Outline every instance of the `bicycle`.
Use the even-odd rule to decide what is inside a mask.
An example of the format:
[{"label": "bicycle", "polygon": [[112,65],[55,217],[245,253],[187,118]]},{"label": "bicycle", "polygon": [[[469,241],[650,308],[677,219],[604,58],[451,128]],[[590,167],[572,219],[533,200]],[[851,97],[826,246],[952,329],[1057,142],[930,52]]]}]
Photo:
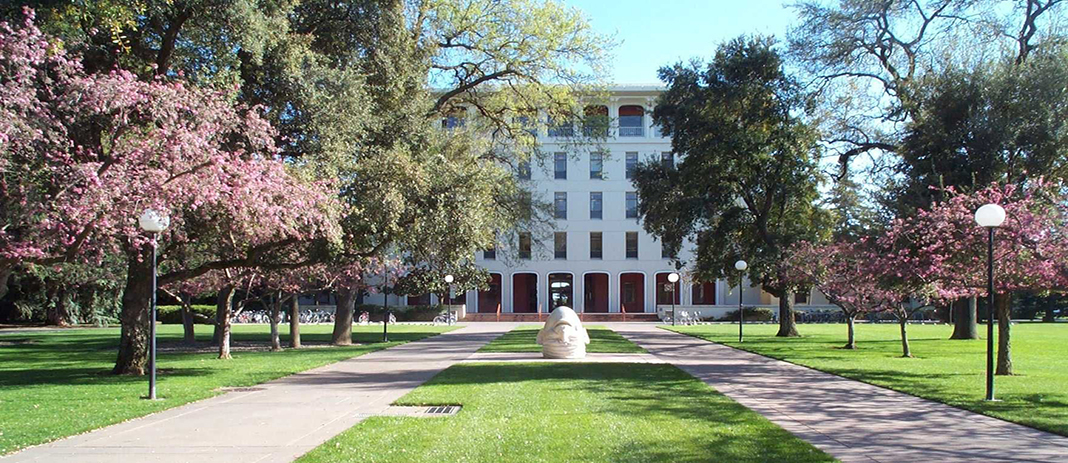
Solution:
[{"label": "bicycle", "polygon": [[440,314],[433,319],[433,325],[444,324],[451,324],[456,322],[457,320],[456,316],[454,312],[449,312],[446,314]]}]

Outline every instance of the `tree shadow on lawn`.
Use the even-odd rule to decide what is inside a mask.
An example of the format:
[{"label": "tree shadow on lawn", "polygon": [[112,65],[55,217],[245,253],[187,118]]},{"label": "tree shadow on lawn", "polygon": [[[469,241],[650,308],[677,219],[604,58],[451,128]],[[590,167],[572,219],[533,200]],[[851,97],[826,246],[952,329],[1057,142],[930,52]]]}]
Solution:
[{"label": "tree shadow on lawn", "polygon": [[[63,367],[45,369],[39,368],[16,370],[6,370],[0,371],[0,387],[12,387],[46,385],[109,385],[147,382],[147,376],[119,375],[112,374],[110,368],[101,368],[85,367],[79,368]],[[183,367],[181,368],[161,368],[157,370],[158,378],[206,376],[218,373],[218,369]]]}]

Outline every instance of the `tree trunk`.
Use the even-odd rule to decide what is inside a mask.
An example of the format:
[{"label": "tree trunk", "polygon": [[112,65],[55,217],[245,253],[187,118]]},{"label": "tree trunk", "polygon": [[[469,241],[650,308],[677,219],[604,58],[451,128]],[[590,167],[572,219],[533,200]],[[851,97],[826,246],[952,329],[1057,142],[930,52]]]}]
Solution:
[{"label": "tree trunk", "polygon": [[232,286],[227,286],[220,290],[217,299],[217,320],[216,331],[219,335],[219,359],[228,359],[232,358],[230,352],[230,336],[231,326],[230,319],[231,315],[233,298],[235,290]]},{"label": "tree trunk", "polygon": [[[1042,322],[1047,323],[1051,323],[1055,321],[1054,313],[1055,307],[1051,304],[1047,304],[1042,320]],[[2,298],[2,293],[0,293],[0,298]]]},{"label": "tree trunk", "polygon": [[855,322],[856,314],[847,314],[847,322],[848,336],[846,345],[843,347],[846,349],[856,349],[855,338]]},{"label": "tree trunk", "polygon": [[151,246],[147,246],[138,252],[127,252],[128,267],[126,284],[122,296],[122,308],[120,316],[121,330],[119,351],[113,373],[118,374],[144,375],[148,356],[150,309],[152,287]]},{"label": "tree trunk", "polygon": [[271,351],[278,351],[282,350],[279,332],[279,326],[281,314],[281,306],[283,302],[281,295],[281,293],[277,293],[276,296],[270,305],[270,312],[269,316],[270,320],[271,346]]},{"label": "tree trunk", "polygon": [[343,289],[339,291],[335,320],[331,344],[336,345],[352,345],[352,336],[353,315],[357,291],[352,289]]},{"label": "tree trunk", "polygon": [[67,298],[66,291],[55,285],[48,292],[48,308],[46,315],[48,324],[58,326],[70,326],[71,320],[67,305]]},{"label": "tree trunk", "polygon": [[949,339],[979,339],[977,323],[977,297],[973,296],[966,299],[960,299],[953,302],[951,308],[954,312],[954,331]]},{"label": "tree trunk", "polygon": [[12,265],[5,265],[0,267],[0,299],[3,299],[7,293],[9,289],[9,285],[8,285],[10,278],[14,272],[16,266]]},{"label": "tree trunk", "polygon": [[184,295],[179,299],[182,309],[183,335],[183,342],[189,344],[195,343],[195,332],[194,319],[190,297]]},{"label": "tree trunk", "polygon": [[794,311],[794,291],[791,289],[783,292],[779,300],[779,330],[776,337],[798,337],[799,335],[796,327],[796,323]]},{"label": "tree trunk", "polygon": [[910,358],[912,357],[907,333],[908,317],[907,313],[898,316],[900,328],[900,332],[903,352],[903,357]]},{"label": "tree trunk", "polygon": [[995,307],[997,319],[998,331],[998,348],[996,370],[996,375],[1013,375],[1013,367],[1011,355],[1011,340],[1010,336],[1011,324],[1011,293],[995,294]]},{"label": "tree trunk", "polygon": [[290,299],[290,322],[289,326],[290,334],[290,348],[301,348],[300,327],[299,296],[298,294],[293,293]]},{"label": "tree trunk", "polygon": [[[213,328],[212,346],[219,346],[222,338],[222,316],[223,314],[221,308],[223,306],[219,301],[219,297],[224,296],[221,290],[217,295],[217,306],[215,316],[215,322]],[[230,297],[232,298],[232,293]]]}]

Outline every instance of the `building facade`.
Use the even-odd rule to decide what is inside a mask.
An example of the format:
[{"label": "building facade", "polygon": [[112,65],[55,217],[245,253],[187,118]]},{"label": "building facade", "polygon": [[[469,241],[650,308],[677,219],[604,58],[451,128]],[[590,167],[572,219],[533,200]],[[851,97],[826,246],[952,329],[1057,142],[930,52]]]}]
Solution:
[{"label": "building facade", "polygon": [[[496,249],[478,253],[475,261],[492,275],[488,290],[460,293],[454,303],[464,305],[466,313],[543,313],[563,304],[581,313],[651,313],[672,305],[698,311],[705,317],[719,317],[738,306],[738,287],[730,287],[724,280],[708,282],[691,281],[683,269],[682,280],[671,286],[667,277],[674,269],[674,262],[657,239],[644,231],[637,218],[637,197],[630,173],[636,164],[644,161],[675,162],[670,139],[661,135],[652,122],[652,111],[661,86],[618,86],[611,89],[607,104],[586,107],[587,115],[606,115],[607,127],[552,127],[537,134],[541,149],[549,157],[543,165],[521,168],[517,174],[537,196],[553,204],[554,230],[545,236],[520,235],[512,244],[520,249],[508,249],[504,242]],[[603,142],[595,149],[576,150],[565,132],[572,130],[607,130]],[[774,307],[779,301],[759,288],[746,285],[742,296],[744,305]],[[409,305],[439,303],[433,294],[414,297],[390,296],[390,304]],[[819,293],[798,295],[798,308],[827,308],[827,301]],[[684,263],[692,260],[692,244],[683,246],[678,259]],[[381,295],[367,301],[380,304]]]}]

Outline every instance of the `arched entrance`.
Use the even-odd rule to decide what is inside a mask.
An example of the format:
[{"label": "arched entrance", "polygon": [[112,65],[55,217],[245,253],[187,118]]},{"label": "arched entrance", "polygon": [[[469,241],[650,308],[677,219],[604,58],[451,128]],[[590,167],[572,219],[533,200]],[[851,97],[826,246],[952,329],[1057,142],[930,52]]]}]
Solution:
[{"label": "arched entrance", "polygon": [[570,308],[574,308],[573,292],[573,277],[571,273],[550,273],[548,276],[548,299],[549,303],[547,313],[560,306],[565,306]]},{"label": "arched entrance", "polygon": [[532,273],[515,273],[512,278],[512,293],[513,297],[512,306],[513,313],[532,313],[537,312],[538,304],[537,275]]},{"label": "arched entrance", "polygon": [[489,288],[485,290],[478,290],[478,306],[477,308],[479,313],[495,313],[498,307],[502,302],[501,292],[502,286],[502,276],[498,273],[491,273],[488,284]]},{"label": "arched entrance", "polygon": [[588,273],[584,275],[583,289],[584,297],[583,312],[602,313],[607,313],[609,310],[608,300],[609,296],[609,275],[606,273]]},{"label": "arched entrance", "polygon": [[619,277],[620,285],[620,303],[625,309],[627,313],[639,313],[645,311],[644,302],[644,281],[645,275],[641,273],[621,273]]},{"label": "arched entrance", "polygon": [[668,281],[669,272],[656,273],[656,305],[671,305],[673,298],[676,305],[680,305],[681,289],[679,280],[673,284]]}]

